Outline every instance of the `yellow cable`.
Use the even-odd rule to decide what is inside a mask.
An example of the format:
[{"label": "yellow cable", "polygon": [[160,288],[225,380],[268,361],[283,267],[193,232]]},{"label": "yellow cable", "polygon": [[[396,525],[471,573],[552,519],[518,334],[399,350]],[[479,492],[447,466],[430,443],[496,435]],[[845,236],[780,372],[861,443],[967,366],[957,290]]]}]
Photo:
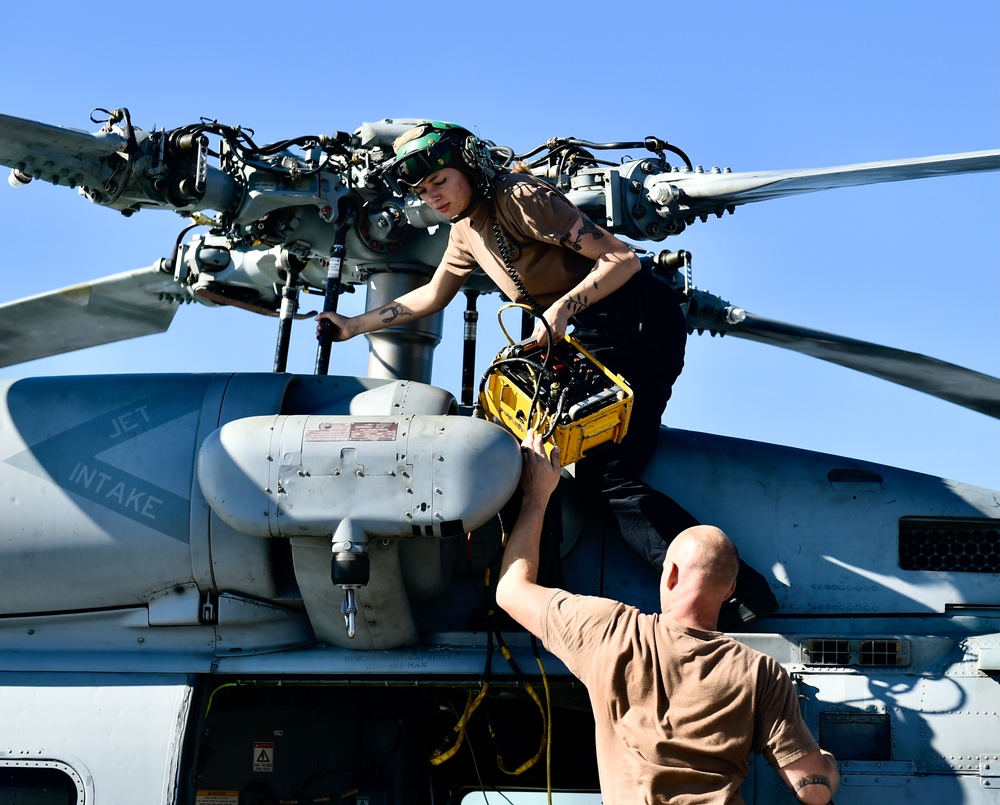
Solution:
[{"label": "yellow cable", "polygon": [[552,805],[551,750],[552,713],[551,704],[551,697],[546,673],[540,656],[536,655],[536,661],[540,669],[546,701],[546,769],[547,799],[548,805]]},{"label": "yellow cable", "polygon": [[[430,758],[431,765],[439,765],[450,759],[459,749],[463,743],[467,722],[484,698],[489,687],[489,683],[485,681],[479,693],[473,701],[471,690],[467,698],[467,703],[463,714],[449,736],[448,735],[442,745],[446,747],[442,752],[441,746],[433,752]],[[449,748],[447,744],[454,742]]]},{"label": "yellow cable", "polygon": [[519,308],[533,314],[532,309],[527,305],[516,303],[508,303],[501,306],[498,310],[497,315],[500,328],[507,340],[509,345],[513,345],[515,342],[508,333],[503,323],[502,316],[503,312],[512,308]]},{"label": "yellow cable", "polygon": [[[546,710],[530,682],[524,680],[523,687],[538,707],[542,716],[543,726],[543,734],[538,751],[534,756],[512,771],[507,768],[501,756],[497,755],[498,768],[503,772],[512,776],[516,776],[533,767],[543,752],[549,744],[549,724],[546,720]],[[512,657],[506,645],[500,644],[500,651],[508,663],[512,663]]]},{"label": "yellow cable", "polygon": [[215,688],[210,695],[206,708],[205,717],[207,717],[211,708],[215,695],[224,688],[237,686],[239,683],[232,682],[220,685]]}]

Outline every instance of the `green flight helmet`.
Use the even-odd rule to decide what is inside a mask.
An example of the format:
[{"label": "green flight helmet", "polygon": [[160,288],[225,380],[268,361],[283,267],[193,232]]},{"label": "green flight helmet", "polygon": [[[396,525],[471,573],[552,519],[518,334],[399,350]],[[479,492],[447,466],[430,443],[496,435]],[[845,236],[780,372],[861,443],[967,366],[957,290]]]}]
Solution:
[{"label": "green flight helmet", "polygon": [[487,146],[468,130],[460,125],[437,121],[429,121],[413,128],[420,130],[410,139],[399,146],[394,160],[387,165],[383,173],[384,180],[395,193],[405,195],[436,171],[449,167],[458,169],[472,176],[474,186],[482,180],[491,160]]}]

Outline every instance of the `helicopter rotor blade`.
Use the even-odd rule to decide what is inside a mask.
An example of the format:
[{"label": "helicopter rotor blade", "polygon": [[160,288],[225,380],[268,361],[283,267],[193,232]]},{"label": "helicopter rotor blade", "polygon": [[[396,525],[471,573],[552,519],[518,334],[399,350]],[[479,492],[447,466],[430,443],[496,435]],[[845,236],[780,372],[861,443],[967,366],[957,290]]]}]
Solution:
[{"label": "helicopter rotor blade", "polygon": [[741,321],[730,323],[694,312],[689,318],[689,326],[723,332],[733,336],[792,350],[896,383],[931,395],[1000,420],[1000,379],[920,354],[789,324],[745,313]]},{"label": "helicopter rotor blade", "polygon": [[171,275],[163,272],[157,264],[0,305],[0,368],[84,348],[167,331],[182,298]]},{"label": "helicopter rotor blade", "polygon": [[986,150],[975,152],[864,163],[826,168],[748,172],[712,171],[676,171],[649,176],[643,181],[649,198],[660,217],[670,221],[719,216],[739,205],[838,188],[1000,170],[1000,150]]}]

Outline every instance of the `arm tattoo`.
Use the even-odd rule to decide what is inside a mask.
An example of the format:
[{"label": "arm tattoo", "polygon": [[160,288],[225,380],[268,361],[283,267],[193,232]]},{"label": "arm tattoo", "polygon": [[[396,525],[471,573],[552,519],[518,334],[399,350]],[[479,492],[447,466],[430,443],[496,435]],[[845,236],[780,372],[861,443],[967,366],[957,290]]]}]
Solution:
[{"label": "arm tattoo", "polygon": [[796,792],[807,786],[816,784],[826,786],[829,790],[832,786],[828,777],[821,775],[810,775],[803,778],[796,783],[794,787]]},{"label": "arm tattoo", "polygon": [[584,216],[581,228],[577,232],[575,240],[570,240],[569,236],[563,238],[561,242],[563,246],[577,251],[581,250],[580,242],[584,236],[590,235],[596,240],[603,238],[603,231]]},{"label": "arm tattoo", "polygon": [[400,304],[396,304],[385,307],[378,311],[383,318],[380,320],[384,323],[391,323],[401,316],[408,316],[413,315]]},{"label": "arm tattoo", "polygon": [[566,299],[565,303],[572,316],[585,310],[589,305],[589,301],[587,296],[583,294],[577,294]]}]

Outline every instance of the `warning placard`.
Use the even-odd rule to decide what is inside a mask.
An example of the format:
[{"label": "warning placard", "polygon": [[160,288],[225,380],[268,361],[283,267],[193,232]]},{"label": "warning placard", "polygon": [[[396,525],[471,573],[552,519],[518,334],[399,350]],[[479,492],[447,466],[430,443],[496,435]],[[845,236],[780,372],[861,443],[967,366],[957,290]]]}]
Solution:
[{"label": "warning placard", "polygon": [[274,756],[274,742],[254,742],[253,759],[253,772],[273,772]]},{"label": "warning placard", "polygon": [[369,421],[347,423],[321,422],[317,428],[305,431],[305,442],[336,442],[343,441],[358,442],[381,441],[396,441],[398,431],[398,422]]},{"label": "warning placard", "polygon": [[239,791],[214,790],[197,790],[196,795],[195,805],[238,805],[239,799]]}]

